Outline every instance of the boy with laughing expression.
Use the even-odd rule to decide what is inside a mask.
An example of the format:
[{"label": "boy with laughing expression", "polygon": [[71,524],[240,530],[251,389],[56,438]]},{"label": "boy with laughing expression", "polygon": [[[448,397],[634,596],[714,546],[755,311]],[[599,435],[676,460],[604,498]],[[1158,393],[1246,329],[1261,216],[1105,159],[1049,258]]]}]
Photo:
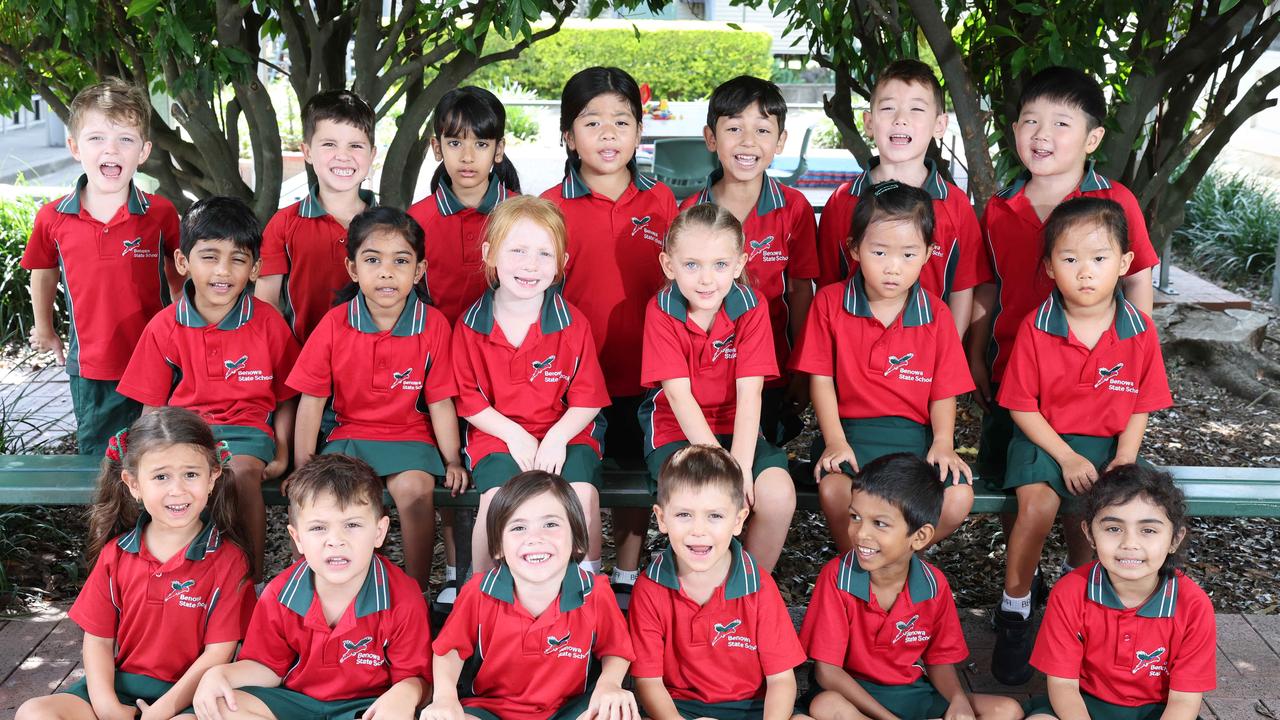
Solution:
[{"label": "boy with laughing expression", "polygon": [[636,660],[631,667],[637,695],[650,719],[667,720],[703,718],[788,720],[793,714],[797,683],[792,669],[806,660],[786,608],[770,573],[761,572],[737,539],[748,513],[742,489],[741,472],[734,458],[721,447],[694,445],[679,450],[665,462],[659,477],[658,502],[654,507],[660,530],[668,535],[670,546],[654,557],[634,588],[629,617]]},{"label": "boy with laughing expression", "polygon": [[376,551],[385,539],[390,520],[383,510],[383,482],[365,462],[340,454],[315,456],[291,476],[288,532],[303,558],[269,583],[254,612],[238,662],[211,668],[202,679],[192,704],[202,719],[260,718],[294,719],[376,717],[382,720],[410,720],[430,685],[430,633],[425,602],[417,582]]}]

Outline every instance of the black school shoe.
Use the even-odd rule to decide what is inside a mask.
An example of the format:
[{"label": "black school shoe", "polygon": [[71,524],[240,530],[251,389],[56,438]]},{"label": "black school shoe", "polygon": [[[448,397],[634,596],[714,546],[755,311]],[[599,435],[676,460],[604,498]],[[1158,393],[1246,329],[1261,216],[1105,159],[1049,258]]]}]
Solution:
[{"label": "black school shoe", "polygon": [[1035,639],[1033,617],[1023,618],[1017,613],[1005,611],[998,606],[993,611],[993,622],[996,633],[996,638],[992,658],[992,674],[996,680],[1005,685],[1014,686],[1025,684],[1034,676],[1034,670],[1029,662]]},{"label": "black school shoe", "polygon": [[619,608],[625,616],[628,612],[629,608],[629,604],[634,587],[634,583],[628,583],[611,581],[610,586],[614,594]]},{"label": "black school shoe", "polygon": [[[1037,609],[1041,609],[1047,604],[1047,600],[1051,586],[1045,580],[1041,569],[1037,567],[1034,574],[1032,584],[1030,589],[1031,607],[1031,612],[1034,613]],[[990,623],[993,630],[997,630],[995,613],[991,614]]]}]

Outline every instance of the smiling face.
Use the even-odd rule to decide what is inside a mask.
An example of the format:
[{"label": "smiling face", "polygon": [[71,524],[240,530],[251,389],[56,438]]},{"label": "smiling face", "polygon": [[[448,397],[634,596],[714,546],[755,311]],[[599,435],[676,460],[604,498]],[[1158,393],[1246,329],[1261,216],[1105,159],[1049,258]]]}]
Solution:
[{"label": "smiling face", "polygon": [[534,496],[517,506],[501,530],[501,549],[495,559],[506,563],[517,583],[537,585],[560,581],[572,559],[573,545],[572,531],[565,506],[549,491]]},{"label": "smiling face", "polygon": [[151,143],[144,138],[138,125],[118,124],[101,111],[90,109],[83,114],[78,132],[66,140],[72,157],[81,163],[82,168],[88,179],[89,188],[100,194],[111,194],[125,191],[140,164],[146,161],[151,149]]},{"label": "smiling face", "polygon": [[122,471],[122,479],[135,499],[140,500],[156,525],[169,531],[190,533],[193,537],[201,526],[199,516],[204,509],[221,471],[220,467],[211,465],[209,452],[197,446],[185,444],[175,444],[148,451],[138,460],[136,475],[128,470]]},{"label": "smiling face", "polygon": [[612,93],[607,93],[595,96],[574,120],[570,131],[566,132],[563,139],[569,149],[578,153],[584,170],[593,175],[604,176],[627,171],[627,165],[632,160],[639,145],[640,135],[639,119],[634,116],[628,103],[622,96]]},{"label": "smiling face", "polygon": [[384,229],[375,229],[364,238],[356,252],[355,260],[346,259],[346,265],[350,278],[356,282],[371,309],[397,310],[402,308],[415,283],[421,279],[426,269],[425,260],[418,259],[411,244],[401,233]]},{"label": "smiling face", "polygon": [[445,135],[439,138],[432,138],[431,143],[436,160],[444,163],[446,172],[450,179],[455,194],[461,193],[487,186],[489,175],[494,165],[502,160],[504,152],[504,140],[500,139],[496,140],[477,138],[468,132],[458,137]]},{"label": "smiling face", "polygon": [[1132,252],[1121,252],[1119,245],[1103,225],[1091,222],[1079,222],[1065,230],[1055,241],[1051,256],[1045,261],[1046,269],[1062,294],[1069,307],[1084,308],[1110,303],[1119,279],[1126,274],[1134,256]]},{"label": "smiling face", "polygon": [[1087,115],[1078,107],[1046,98],[1039,98],[1024,105],[1013,127],[1017,152],[1022,163],[1036,177],[1075,176],[1081,174],[1087,156],[1098,148],[1105,131],[1100,127],[1090,129]]},{"label": "smiling face", "polygon": [[941,138],[946,129],[948,117],[936,104],[934,91],[923,84],[892,79],[883,83],[876,89],[871,108],[863,114],[864,127],[873,140],[882,161],[892,164],[922,160],[932,140]]},{"label": "smiling face", "polygon": [[499,286],[499,292],[507,294],[514,299],[527,299],[539,296],[558,279],[561,269],[555,241],[549,229],[527,217],[522,217],[512,225],[511,230],[495,249],[487,242],[482,245],[482,253],[487,261],[492,257],[494,270]]},{"label": "smiling face", "polygon": [[698,488],[680,487],[673,490],[664,505],[655,505],[654,510],[660,531],[667,535],[676,558],[679,573],[713,573],[719,578],[727,574],[731,561],[729,549],[732,538],[741,533],[748,509],[737,504],[729,493],[719,486],[706,485]]},{"label": "smiling face", "polygon": [[1163,507],[1153,502],[1144,495],[1139,495],[1122,504],[1107,506],[1098,511],[1085,528],[1096,550],[1098,558],[1114,581],[1137,583],[1150,582],[1153,590],[1160,570],[1169,555],[1173,554],[1185,535],[1185,527],[1176,532]]},{"label": "smiling face", "polygon": [[372,506],[366,503],[351,502],[345,507],[341,507],[336,497],[330,492],[319,492],[308,503],[294,507],[288,530],[299,553],[304,556],[317,578],[318,583],[332,588],[363,582],[375,551],[384,541],[390,522],[388,517],[377,517]]},{"label": "smiling face", "polygon": [[316,129],[308,142],[301,143],[304,161],[312,165],[321,188],[334,193],[350,192],[358,189],[369,173],[376,151],[369,138],[364,131],[352,125],[332,120],[321,120],[316,123]]},{"label": "smiling face", "polygon": [[849,507],[850,521],[848,532],[860,565],[868,573],[908,562],[913,553],[926,547],[933,536],[934,526],[927,524],[912,532],[899,508],[875,495],[855,489],[852,493]]},{"label": "smiling face", "polygon": [[871,301],[897,299],[905,296],[917,280],[928,257],[931,243],[924,239],[917,224],[909,220],[886,219],[874,221],[868,226],[860,243],[854,250],[854,257],[859,263],[868,297]]},{"label": "smiling face", "polygon": [[233,306],[249,282],[257,281],[260,265],[249,250],[239,247],[232,240],[199,240],[193,246],[188,257],[179,251],[175,253],[175,264],[179,272],[190,277],[193,283],[197,301],[197,310],[208,319],[225,315]]},{"label": "smiling face", "polygon": [[779,131],[777,117],[766,115],[758,102],[751,104],[739,114],[717,118],[715,128],[704,128],[704,136],[709,150],[716,153],[726,176],[742,183],[762,176],[778,152],[782,152],[787,134]]},{"label": "smiling face", "polygon": [[690,225],[680,235],[678,239],[668,238],[669,250],[660,254],[660,261],[667,278],[675,283],[678,289],[688,302],[691,310],[704,315],[718,311],[734,282],[742,272],[747,260],[733,233],[704,226]]}]

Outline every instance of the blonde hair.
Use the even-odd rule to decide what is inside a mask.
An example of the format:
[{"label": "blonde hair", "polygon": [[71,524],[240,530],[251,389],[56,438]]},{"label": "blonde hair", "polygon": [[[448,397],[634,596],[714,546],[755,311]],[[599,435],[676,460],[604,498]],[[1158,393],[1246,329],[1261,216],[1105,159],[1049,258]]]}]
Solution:
[{"label": "blonde hair", "polygon": [[[741,224],[731,212],[721,206],[710,203],[702,203],[690,207],[679,213],[670,226],[663,243],[663,252],[669,255],[674,251],[677,238],[694,229],[706,229],[714,233],[727,232],[734,238],[735,254],[745,253],[745,234]],[[734,280],[740,284],[750,287],[748,274],[744,265],[743,272]]]},{"label": "blonde hair", "polygon": [[527,219],[544,228],[550,233],[555,250],[557,271],[554,283],[564,279],[564,270],[567,259],[567,231],[563,215],[555,204],[548,200],[533,196],[517,196],[500,203],[490,214],[485,227],[484,240],[489,246],[484,258],[486,280],[491,287],[497,287],[496,265],[500,246],[520,220]]},{"label": "blonde hair", "polygon": [[70,103],[68,125],[72,137],[77,136],[87,113],[91,111],[101,112],[111,121],[117,124],[137,127],[144,142],[150,140],[150,116],[151,106],[146,93],[142,88],[115,77],[109,77],[104,81],[83,88]]}]

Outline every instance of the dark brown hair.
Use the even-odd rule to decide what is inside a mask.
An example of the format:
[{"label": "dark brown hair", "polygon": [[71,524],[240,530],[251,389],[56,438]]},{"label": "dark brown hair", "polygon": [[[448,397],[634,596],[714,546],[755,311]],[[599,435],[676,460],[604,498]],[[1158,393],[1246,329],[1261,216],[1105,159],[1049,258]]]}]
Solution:
[{"label": "dark brown hair", "polygon": [[302,111],[304,141],[310,143],[320,121],[331,121],[352,126],[364,133],[371,145],[374,139],[375,114],[367,102],[355,93],[349,90],[334,89],[317,93],[306,103]]},{"label": "dark brown hair", "polygon": [[932,69],[926,64],[916,59],[900,59],[889,64],[878,76],[873,87],[871,101],[874,108],[875,96],[885,84],[893,79],[904,83],[921,85],[932,92],[935,104],[935,110],[939,115],[946,112],[944,91]]},{"label": "dark brown hair", "polygon": [[[1186,504],[1184,492],[1175,484],[1169,473],[1136,464],[1128,464],[1115,467],[1101,475],[1084,498],[1084,511],[1082,519],[1089,527],[1097,515],[1107,507],[1123,505],[1138,497],[1143,497],[1164,511],[1172,527],[1174,540],[1186,526]],[[1178,544],[1178,549],[1166,557],[1159,571],[1161,577],[1171,577],[1181,562],[1184,542]]]},{"label": "dark brown hair", "polygon": [[[150,452],[163,452],[174,445],[185,445],[197,448],[206,456],[211,469],[219,467],[218,443],[208,425],[196,413],[178,407],[162,407],[141,417],[130,426],[125,444],[125,450],[119,461],[105,456],[101,465],[95,502],[89,513],[89,537],[86,552],[88,563],[92,565],[108,542],[135,527],[143,507],[132,495],[122,476],[122,471],[127,471],[136,478],[141,459]],[[243,554],[249,545],[246,532],[238,517],[234,474],[227,465],[215,481],[206,507],[210,520],[225,540],[230,540]]]},{"label": "dark brown hair", "polygon": [[874,184],[862,194],[852,217],[847,247],[852,251],[857,250],[871,225],[882,222],[908,222],[916,226],[927,249],[934,241],[935,216],[931,197],[922,189],[894,180]]},{"label": "dark brown hair", "polygon": [[527,501],[544,493],[550,493],[564,507],[570,528],[572,540],[571,563],[578,563],[585,557],[588,547],[588,536],[587,525],[581,504],[567,481],[558,475],[540,470],[532,470],[521,473],[505,483],[497,492],[489,508],[486,524],[487,543],[494,560],[502,563],[502,535],[506,525],[519,507]]},{"label": "dark brown hair", "polygon": [[718,488],[728,495],[737,509],[745,506],[741,468],[731,454],[722,447],[709,445],[691,445],[678,450],[665,460],[659,472],[657,496],[657,505],[665,507],[674,493],[680,490],[696,491],[705,488]]},{"label": "dark brown hair", "polygon": [[334,497],[340,509],[344,509],[353,504],[370,505],[377,519],[384,517],[383,482],[370,465],[361,459],[342,454],[316,454],[290,476],[287,492],[289,503],[289,518],[291,523],[295,522],[297,512],[304,506],[313,502],[321,495],[328,494]]},{"label": "dark brown hair", "polygon": [[87,86],[78,92],[69,106],[68,130],[73,138],[77,136],[87,112],[94,111],[101,112],[111,121],[119,125],[137,127],[144,143],[150,140],[150,117],[151,107],[147,94],[142,88],[115,77],[110,77],[102,82]]},{"label": "dark brown hair", "polygon": [[1113,200],[1102,198],[1082,196],[1068,200],[1056,206],[1044,225],[1042,255],[1045,260],[1051,258],[1056,242],[1069,230],[1082,225],[1095,225],[1106,231],[1112,241],[1120,250],[1122,254],[1128,252],[1130,245],[1127,219],[1121,206]]}]

